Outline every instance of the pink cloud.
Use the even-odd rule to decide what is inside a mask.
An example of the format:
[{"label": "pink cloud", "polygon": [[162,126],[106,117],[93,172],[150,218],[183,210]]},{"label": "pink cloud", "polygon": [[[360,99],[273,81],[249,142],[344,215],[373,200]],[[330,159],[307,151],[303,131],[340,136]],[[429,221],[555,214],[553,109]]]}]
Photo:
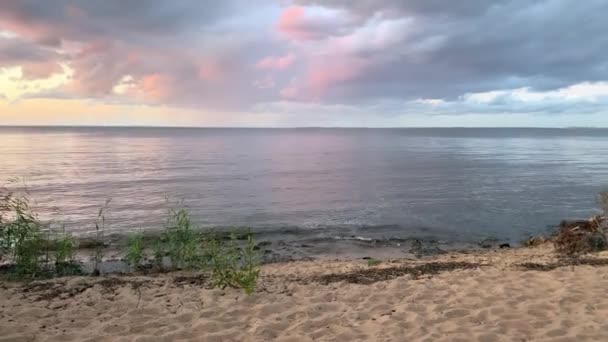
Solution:
[{"label": "pink cloud", "polygon": [[65,7],[64,11],[67,17],[75,19],[83,19],[87,17],[87,12],[83,9],[79,7],[72,4],[70,4]]},{"label": "pink cloud", "polygon": [[295,83],[296,82],[292,82],[289,84],[280,91],[280,96],[287,99],[294,99],[298,98],[299,93],[299,89]]},{"label": "pink cloud", "polygon": [[36,41],[42,34],[46,28],[46,26],[39,23],[33,22],[22,22],[17,19],[13,18],[7,14],[5,14],[0,11],[0,19],[2,22],[2,26],[3,30],[7,30],[16,33],[21,36],[26,37],[32,40]]},{"label": "pink cloud", "polygon": [[274,79],[268,76],[261,79],[254,80],[252,84],[253,84],[253,86],[259,89],[270,89],[274,88],[276,84],[275,83]]},{"label": "pink cloud", "polygon": [[[8,10],[0,10],[0,20],[2,28],[0,30],[7,30],[15,33],[21,37],[26,38],[41,45],[57,47],[60,46],[67,30],[65,27],[69,24],[63,23],[51,23],[47,20],[32,16],[19,1],[14,1],[8,6]],[[64,8],[64,14],[72,13],[72,10],[76,10],[76,7],[68,6]],[[35,6],[31,8],[37,8]]]},{"label": "pink cloud", "polygon": [[135,51],[132,51],[127,54],[127,58],[126,60],[129,65],[135,65],[140,63],[142,59],[140,53]]},{"label": "pink cloud", "polygon": [[293,39],[298,40],[302,40],[311,39],[313,36],[313,34],[305,29],[304,25],[305,21],[305,8],[298,6],[293,6],[285,9],[280,15],[277,27],[280,32],[286,36]]},{"label": "pink cloud", "polygon": [[361,66],[357,63],[352,65],[340,63],[340,64],[317,66],[310,70],[307,76],[308,85],[315,89],[323,89],[328,87],[335,83],[347,81],[354,79],[357,75],[361,73]]},{"label": "pink cloud", "polygon": [[[365,23],[357,27],[341,26],[348,27],[348,31],[336,31],[331,35],[307,45],[314,46],[314,50],[300,51],[300,55],[304,58],[308,65],[304,72],[283,88],[280,94],[283,98],[295,99],[303,101],[313,101],[338,95],[343,95],[353,90],[359,81],[369,76],[373,69],[394,59],[394,55],[386,52],[405,41],[411,22],[405,19],[392,19]],[[301,23],[310,21],[302,18],[304,14],[299,11],[292,10],[295,14],[285,16]],[[325,14],[344,19],[340,12]],[[349,23],[347,16],[341,23]],[[270,65],[272,61],[268,60],[266,64]]]},{"label": "pink cloud", "polygon": [[122,57],[126,54],[121,45],[105,40],[97,40],[80,46],[78,51],[72,55],[69,65],[74,71],[72,82],[68,86],[69,90],[83,96],[91,96],[96,97],[110,94],[115,84],[125,75],[133,72],[132,65],[128,63],[128,58]]},{"label": "pink cloud", "polygon": [[100,40],[98,41],[94,41],[89,43],[82,48],[76,55],[77,58],[79,58],[108,53],[114,46],[110,41],[106,40]]},{"label": "pink cloud", "polygon": [[367,60],[353,56],[336,54],[334,55],[318,57],[311,62],[303,78],[293,80],[280,91],[280,96],[287,99],[295,99],[305,101],[318,100],[324,97],[338,86],[343,85],[356,80],[369,71],[372,64]]},{"label": "pink cloud", "polygon": [[174,94],[172,84],[173,84],[173,80],[170,76],[157,73],[152,73],[154,74],[149,74],[142,77],[138,84],[139,89],[147,100],[155,102],[161,102],[166,100],[170,98]]},{"label": "pink cloud", "polygon": [[207,81],[211,81],[216,82],[221,81],[224,77],[226,73],[225,67],[219,61],[215,60],[207,60],[202,63],[199,68],[198,73],[199,71],[199,76],[202,80]]},{"label": "pink cloud", "polygon": [[368,66],[368,62],[362,59],[353,57],[343,56],[339,58],[330,58],[330,61],[318,62],[309,69],[307,76],[307,85],[316,93],[321,93],[328,88],[335,84],[351,81],[363,74]]},{"label": "pink cloud", "polygon": [[[258,51],[251,51],[251,42],[227,41],[222,37],[199,44],[194,41],[181,45],[172,34],[160,34],[152,29],[165,25],[155,20],[132,22],[130,16],[122,17],[123,12],[119,7],[109,6],[116,10],[115,18],[94,5],[79,2],[78,6],[70,5],[53,8],[53,15],[40,17],[26,8],[15,10],[0,11],[0,21],[19,37],[49,51],[62,51],[50,63],[26,65],[20,62],[27,77],[38,78],[62,70],[59,63],[65,63],[73,72],[71,79],[61,90],[78,96],[96,98],[123,96],[143,101],[185,104],[224,104],[231,105],[256,102],[260,94],[267,98],[272,95],[309,100],[324,97],[329,99],[335,89],[358,78],[364,70],[364,62],[355,57],[362,54],[348,52],[371,40],[367,36],[354,42],[346,39],[359,30],[361,24],[348,11],[320,5],[283,7],[275,27],[283,37],[296,40],[316,40],[303,42],[273,42],[259,59]],[[131,81],[119,91],[114,90],[128,76]],[[287,84],[286,80],[292,77],[297,81]],[[384,34],[376,39],[384,43]],[[282,73],[265,72],[278,70]],[[337,90],[342,92],[347,86]]]},{"label": "pink cloud", "polygon": [[296,58],[294,54],[289,53],[283,56],[276,56],[278,57],[272,56],[266,57],[261,60],[256,64],[256,68],[261,69],[268,69],[283,70],[289,68],[295,62]]},{"label": "pink cloud", "polygon": [[42,63],[21,63],[21,68],[23,77],[27,79],[42,79],[47,78],[56,73],[60,73],[64,70],[59,63],[54,61],[50,61]]},{"label": "pink cloud", "polygon": [[319,7],[312,7],[292,6],[283,10],[277,22],[277,29],[280,34],[291,40],[318,40],[337,35],[341,35],[348,31],[353,27],[354,21],[346,12]]}]

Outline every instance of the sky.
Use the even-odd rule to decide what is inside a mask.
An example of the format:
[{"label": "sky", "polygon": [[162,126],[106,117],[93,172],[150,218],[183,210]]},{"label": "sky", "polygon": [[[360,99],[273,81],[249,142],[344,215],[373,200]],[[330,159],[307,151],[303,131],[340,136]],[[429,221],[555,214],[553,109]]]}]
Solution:
[{"label": "sky", "polygon": [[608,6],[606,0],[463,0],[455,1],[441,0],[173,0],[1,0],[0,5],[0,125],[78,125],[272,127],[327,126],[362,127],[530,126],[545,127],[608,127]]}]

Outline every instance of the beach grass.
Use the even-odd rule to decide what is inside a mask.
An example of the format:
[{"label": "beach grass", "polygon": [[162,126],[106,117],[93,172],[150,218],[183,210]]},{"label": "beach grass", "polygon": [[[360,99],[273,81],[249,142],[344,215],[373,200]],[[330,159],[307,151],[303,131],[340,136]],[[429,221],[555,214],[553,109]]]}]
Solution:
[{"label": "beach grass", "polygon": [[196,230],[188,212],[185,208],[180,208],[176,209],[170,208],[170,217],[160,240],[164,244],[164,248],[170,260],[172,269],[193,269],[200,268],[202,262],[201,239],[200,235]]},{"label": "beach grass", "polygon": [[105,216],[109,206],[111,199],[107,199],[104,205],[99,209],[95,224],[95,237],[94,252],[92,257],[93,267],[93,275],[100,275],[99,267],[102,261],[104,256],[105,232],[106,221]]},{"label": "beach grass", "polygon": [[[165,260],[168,260],[169,271],[184,270],[207,272],[214,280],[215,287],[223,288],[230,287],[243,289],[248,294],[254,293],[260,270],[260,262],[253,233],[247,229],[246,235],[242,229],[229,233],[203,232],[197,227],[184,207],[169,208],[169,220],[160,234],[147,236],[143,230],[129,235],[122,256],[132,271],[136,272],[145,265],[147,252],[151,251],[154,265],[158,271],[165,271]],[[79,246],[78,240],[64,231],[55,234],[46,223],[41,222],[29,199],[27,191],[15,192],[0,187],[0,265],[12,279],[27,280],[56,276],[83,275],[82,264],[76,257]],[[91,264],[92,268],[91,276],[98,276],[103,273],[101,267],[109,245],[106,240],[106,215],[109,209],[110,200],[106,200],[97,213],[94,238],[88,245],[92,248]],[[245,239],[245,245],[241,243]]]},{"label": "beach grass", "polygon": [[143,235],[140,233],[133,233],[128,238],[128,246],[125,254],[125,258],[127,262],[132,268],[133,270],[137,270],[141,264],[145,257],[143,238]]},{"label": "beach grass", "polygon": [[38,219],[36,213],[32,209],[27,194],[16,193],[3,188],[0,197],[0,262],[14,266],[13,270],[15,275],[24,277],[37,275],[40,272],[41,264],[44,260],[45,252],[43,228]]},{"label": "beach grass", "polygon": [[69,233],[61,232],[63,233],[57,235],[53,241],[54,251],[54,259],[55,271],[59,276],[74,275],[82,274],[79,263],[76,259],[76,255],[78,247],[78,241]]}]

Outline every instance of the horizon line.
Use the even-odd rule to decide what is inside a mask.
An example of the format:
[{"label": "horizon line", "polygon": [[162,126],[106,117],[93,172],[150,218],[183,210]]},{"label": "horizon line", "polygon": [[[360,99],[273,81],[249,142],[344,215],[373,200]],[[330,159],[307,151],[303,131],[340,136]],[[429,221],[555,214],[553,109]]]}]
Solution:
[{"label": "horizon line", "polygon": [[172,129],[608,129],[608,126],[567,126],[563,127],[547,126],[405,126],[385,127],[363,126],[294,126],[274,127],[270,126],[266,127],[246,126],[189,126],[135,125],[8,125],[0,124],[0,128],[133,128],[152,129],[150,128],[165,129],[169,128]]}]

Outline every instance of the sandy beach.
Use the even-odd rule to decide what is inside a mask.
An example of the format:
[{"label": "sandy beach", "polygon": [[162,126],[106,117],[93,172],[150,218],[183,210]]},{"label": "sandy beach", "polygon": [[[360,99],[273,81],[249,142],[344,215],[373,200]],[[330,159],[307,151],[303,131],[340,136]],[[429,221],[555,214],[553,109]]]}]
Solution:
[{"label": "sandy beach", "polygon": [[328,341],[589,341],[608,340],[608,298],[605,294],[608,283],[607,252],[592,256],[576,263],[557,259],[550,244],[537,247],[455,253],[419,259],[391,260],[370,268],[365,260],[341,261],[304,261],[265,265],[262,270],[261,285],[251,297],[236,289],[211,289],[205,274],[175,273],[147,276],[69,277],[23,284],[3,282],[0,289],[0,341]]}]

